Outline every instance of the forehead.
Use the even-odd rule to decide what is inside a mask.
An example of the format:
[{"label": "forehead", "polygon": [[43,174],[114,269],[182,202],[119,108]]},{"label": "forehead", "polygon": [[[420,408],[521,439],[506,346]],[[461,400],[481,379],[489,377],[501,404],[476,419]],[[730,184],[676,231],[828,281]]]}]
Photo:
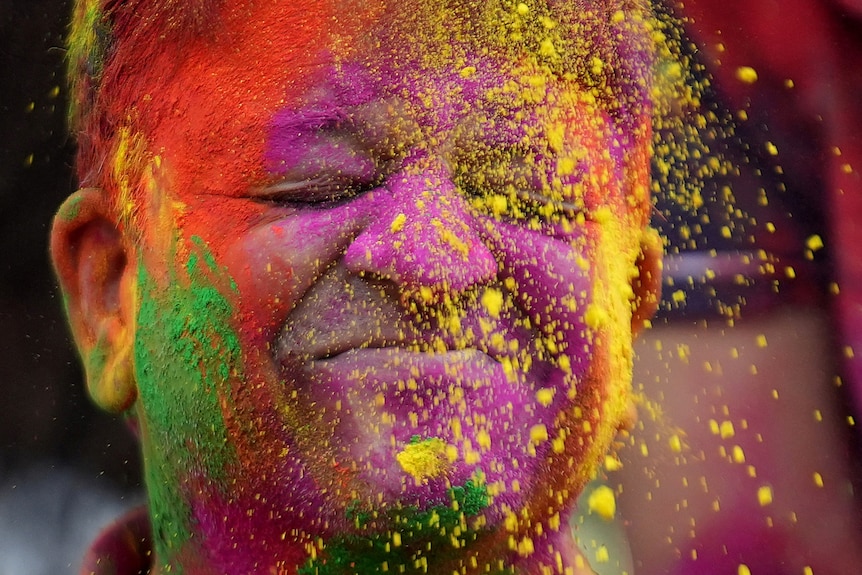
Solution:
[{"label": "forehead", "polygon": [[[174,175],[173,190],[206,189],[210,192],[236,194],[266,178],[265,158],[272,124],[287,113],[328,101],[334,108],[384,96],[410,99],[415,109],[436,114],[437,127],[451,127],[452,117],[470,112],[475,119],[499,114],[504,107],[511,116],[507,128],[527,125],[530,114],[519,115],[519,109],[534,110],[569,107],[573,102],[549,100],[548,79],[565,79],[564,85],[584,85],[583,62],[589,62],[593,72],[602,66],[602,52],[595,41],[598,28],[591,32],[580,29],[578,42],[571,38],[578,19],[596,26],[607,24],[609,16],[598,11],[579,14],[513,3],[508,9],[489,2],[439,2],[415,0],[393,3],[358,2],[234,1],[218,2],[218,18],[193,35],[176,34],[169,42],[155,43],[143,64],[139,82],[134,83],[138,123],[149,141],[150,150],[170,160]],[[489,101],[502,105],[489,108]]]}]

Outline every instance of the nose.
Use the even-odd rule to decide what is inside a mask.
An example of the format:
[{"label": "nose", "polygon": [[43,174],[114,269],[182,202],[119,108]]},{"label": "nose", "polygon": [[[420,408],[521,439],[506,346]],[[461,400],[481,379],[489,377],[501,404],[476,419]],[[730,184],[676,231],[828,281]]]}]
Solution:
[{"label": "nose", "polygon": [[484,283],[497,276],[497,261],[476,232],[477,221],[468,209],[465,199],[459,194],[443,162],[419,159],[404,166],[401,171],[391,176],[386,186],[388,193],[376,193],[370,208],[376,212],[370,223],[355,239],[345,253],[345,264],[353,273],[368,272],[387,278],[410,290],[431,289],[435,292],[460,292],[473,285]]}]

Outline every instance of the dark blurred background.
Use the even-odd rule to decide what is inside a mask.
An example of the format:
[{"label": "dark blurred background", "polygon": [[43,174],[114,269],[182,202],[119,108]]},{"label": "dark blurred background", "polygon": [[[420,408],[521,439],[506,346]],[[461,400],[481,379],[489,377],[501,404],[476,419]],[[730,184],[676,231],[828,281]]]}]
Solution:
[{"label": "dark blurred background", "polygon": [[0,282],[0,344],[5,359],[0,364],[0,384],[4,401],[0,425],[0,473],[44,459],[94,475],[102,475],[129,486],[138,475],[137,462],[128,461],[131,438],[121,423],[97,411],[85,395],[81,369],[70,339],[59,294],[48,257],[48,240],[51,218],[62,200],[76,189],[72,166],[74,146],[66,133],[66,92],[64,84],[64,38],[70,3],[65,0],[4,0],[0,7],[0,56],[2,63],[0,174],[0,240],[2,275]]},{"label": "dark blurred background", "polygon": [[[79,541],[87,538],[138,489],[139,465],[133,441],[121,421],[96,411],[86,396],[78,359],[70,341],[61,302],[48,257],[48,236],[53,212],[75,188],[72,164],[74,146],[66,134],[66,91],[64,85],[64,35],[70,7],[68,0],[1,0],[0,9],[0,189],[0,377],[0,575],[76,572]],[[39,564],[23,562],[29,546],[60,549],[59,558]],[[68,520],[72,515],[86,518],[84,523]]]}]

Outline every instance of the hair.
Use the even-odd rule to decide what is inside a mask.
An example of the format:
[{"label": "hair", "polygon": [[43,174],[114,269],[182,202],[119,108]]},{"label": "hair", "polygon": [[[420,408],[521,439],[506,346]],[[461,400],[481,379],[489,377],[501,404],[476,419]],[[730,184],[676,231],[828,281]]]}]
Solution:
[{"label": "hair", "polygon": [[218,27],[220,8],[225,0],[76,0],[68,38],[68,78],[70,93],[69,126],[78,143],[77,175],[82,185],[105,185],[103,166],[107,152],[136,97],[135,82],[129,81],[166,42],[183,42],[193,36],[213,33]]}]

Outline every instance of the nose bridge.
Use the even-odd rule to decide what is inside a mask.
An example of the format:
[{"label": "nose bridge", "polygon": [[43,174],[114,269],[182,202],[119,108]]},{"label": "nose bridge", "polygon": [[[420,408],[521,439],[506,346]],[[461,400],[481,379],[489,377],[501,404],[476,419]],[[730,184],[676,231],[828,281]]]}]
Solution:
[{"label": "nose bridge", "polygon": [[461,291],[472,285],[485,282],[496,276],[497,262],[475,229],[475,221],[442,162],[423,159],[407,165],[398,173],[391,176],[387,185],[389,194],[377,194],[372,209],[377,211],[371,222],[354,240],[345,254],[345,264],[353,271],[374,273],[414,289],[428,287],[437,290]]}]

